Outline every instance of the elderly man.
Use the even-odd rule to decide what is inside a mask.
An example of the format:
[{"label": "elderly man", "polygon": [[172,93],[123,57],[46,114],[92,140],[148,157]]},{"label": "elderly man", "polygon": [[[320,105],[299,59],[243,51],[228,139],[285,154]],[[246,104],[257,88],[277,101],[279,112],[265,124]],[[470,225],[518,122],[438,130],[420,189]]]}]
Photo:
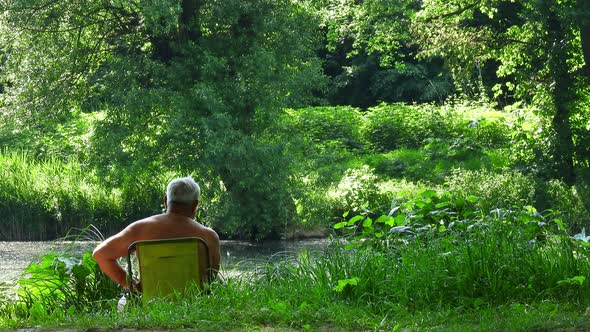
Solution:
[{"label": "elderly man", "polygon": [[116,262],[118,258],[126,256],[129,245],[136,241],[188,237],[201,237],[209,247],[209,259],[214,275],[219,271],[220,257],[219,237],[215,231],[196,222],[194,218],[199,201],[200,189],[197,183],[190,177],[172,179],[167,187],[164,203],[166,210],[164,214],[156,215],[134,222],[117,234],[112,236],[97,246],[93,253],[94,258],[104,273],[124,288],[129,288],[126,271]]}]

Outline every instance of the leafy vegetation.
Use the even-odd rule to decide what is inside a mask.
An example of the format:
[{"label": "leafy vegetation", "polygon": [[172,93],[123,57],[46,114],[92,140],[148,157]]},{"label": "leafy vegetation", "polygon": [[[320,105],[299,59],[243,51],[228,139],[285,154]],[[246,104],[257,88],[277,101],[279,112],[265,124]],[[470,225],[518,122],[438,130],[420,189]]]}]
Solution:
[{"label": "leafy vegetation", "polygon": [[[411,327],[414,321],[411,316],[435,312],[487,313],[495,306],[523,314],[522,310],[538,311],[539,317],[532,322],[545,326],[561,315],[583,311],[590,301],[587,277],[589,272],[590,248],[585,233],[569,237],[562,221],[551,215],[542,215],[529,206],[521,210],[496,209],[487,213],[478,209],[478,198],[469,196],[464,200],[447,193],[425,190],[416,198],[394,206],[389,214],[374,219],[359,214],[334,225],[334,229],[344,234],[345,244],[335,238],[322,252],[305,252],[260,266],[250,273],[226,278],[214,283],[206,293],[185,297],[175,302],[155,301],[143,306],[129,303],[124,313],[116,314],[116,289],[106,281],[86,252],[81,258],[49,255],[27,269],[29,276],[22,279],[19,301],[2,307],[6,324],[16,327],[24,321],[37,324],[65,324],[82,327],[97,326],[151,328],[155,327],[178,328],[203,324],[213,329],[236,329],[266,326],[308,329],[340,328],[353,329]],[[489,321],[490,326],[499,323]]]},{"label": "leafy vegetation", "polygon": [[17,298],[0,301],[0,324],[12,328],[39,326],[170,328],[201,326],[213,329],[320,329],[389,330],[430,328],[438,330],[587,328],[588,305],[590,202],[590,0],[444,0],[370,0],[242,1],[234,0],[41,2],[33,0],[0,1],[0,240],[41,240],[59,238],[72,230],[94,224],[103,234],[112,234],[131,221],[161,211],[163,186],[174,176],[192,174],[204,189],[198,220],[216,230],[225,239],[283,239],[306,227],[333,236],[325,252],[300,254],[212,284],[208,292],[169,303],[162,301],[116,313],[117,288],[101,274],[89,255],[51,253],[31,265],[20,280]]}]

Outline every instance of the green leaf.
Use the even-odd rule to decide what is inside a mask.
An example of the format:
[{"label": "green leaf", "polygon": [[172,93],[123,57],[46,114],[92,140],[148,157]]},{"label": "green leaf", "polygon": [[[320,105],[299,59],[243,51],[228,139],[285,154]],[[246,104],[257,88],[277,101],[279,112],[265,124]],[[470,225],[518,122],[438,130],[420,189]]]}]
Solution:
[{"label": "green leaf", "polygon": [[466,199],[466,200],[471,203],[475,203],[480,200],[479,199],[479,198],[473,195],[469,195]]},{"label": "green leaf", "polygon": [[558,218],[554,219],[553,220],[553,221],[557,226],[559,230],[563,231],[565,230],[565,226],[562,220]]},{"label": "green leaf", "polygon": [[340,222],[336,224],[332,227],[335,229],[340,229],[344,227],[345,226],[347,226],[347,222]]},{"label": "green leaf", "polygon": [[437,195],[436,191],[432,190],[424,190],[426,191],[422,192],[421,196],[425,198],[431,198],[436,196]]},{"label": "green leaf", "polygon": [[351,226],[355,224],[356,222],[364,219],[365,217],[361,215],[356,215],[347,222],[347,226]]},{"label": "green leaf", "polygon": [[442,202],[435,205],[435,208],[438,209],[444,208],[448,207],[452,205],[451,202],[445,201],[447,202]]},{"label": "green leaf", "polygon": [[556,283],[559,285],[578,285],[580,286],[584,284],[586,277],[584,276],[575,276],[573,277],[561,280]]},{"label": "green leaf", "polygon": [[[406,216],[402,214],[398,215],[394,218],[394,225],[398,226],[402,226],[406,224]],[[389,226],[394,226],[392,225],[391,225]]]},{"label": "green leaf", "polygon": [[376,219],[375,222],[376,223],[383,223],[387,224],[389,222],[387,221],[393,220],[393,217],[391,217],[386,215],[382,215]]},{"label": "green leaf", "polygon": [[332,289],[336,291],[337,292],[341,292],[348,286],[357,286],[361,279],[357,277],[353,277],[355,278],[344,279],[338,280],[338,284]]}]

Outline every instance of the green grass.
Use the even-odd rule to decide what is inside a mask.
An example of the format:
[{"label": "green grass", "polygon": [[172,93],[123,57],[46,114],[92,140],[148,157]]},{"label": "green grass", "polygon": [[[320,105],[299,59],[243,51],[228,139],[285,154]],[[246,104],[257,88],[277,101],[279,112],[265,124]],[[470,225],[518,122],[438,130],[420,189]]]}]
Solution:
[{"label": "green grass", "polygon": [[590,317],[586,312],[586,308],[574,305],[547,301],[533,304],[514,303],[492,307],[482,307],[474,309],[449,309],[437,311],[423,311],[404,317],[400,326],[410,331],[446,331],[450,332],[473,331],[586,331],[590,329]]},{"label": "green grass", "polygon": [[[590,327],[590,318],[586,313],[586,308],[565,303],[547,302],[529,304],[515,303],[492,307],[482,307],[474,309],[457,308],[421,311],[410,313],[399,310],[381,314],[373,314],[360,307],[355,307],[343,302],[324,303],[320,306],[313,304],[308,304],[302,308],[286,308],[292,311],[284,315],[280,300],[274,308],[270,305],[261,305],[253,300],[268,300],[262,296],[231,302],[220,296],[215,299],[203,299],[178,303],[154,303],[146,307],[132,309],[127,312],[120,314],[113,310],[100,312],[77,314],[60,314],[34,321],[33,325],[12,322],[1,325],[2,329],[10,330],[19,328],[56,329],[60,330],[70,328],[76,330],[98,328],[102,330],[135,329],[152,330],[183,329],[205,331],[304,331],[373,331],[520,331],[587,331]],[[249,305],[236,310],[232,305]]]},{"label": "green grass", "polygon": [[64,236],[73,228],[85,228],[91,223],[107,234],[120,229],[124,222],[153,213],[158,211],[163,189],[159,187],[166,181],[155,179],[147,183],[140,178],[136,178],[134,184],[143,186],[142,190],[133,190],[132,186],[120,188],[114,187],[86,165],[74,160],[65,161],[54,158],[37,160],[31,153],[4,150],[0,152],[0,213],[0,240],[40,240],[53,239]]},{"label": "green grass", "polygon": [[[576,327],[582,329],[589,327],[586,314],[590,299],[590,247],[586,242],[574,239],[555,229],[549,221],[529,210],[519,212],[506,212],[493,216],[473,215],[467,224],[419,233],[424,226],[416,223],[413,236],[403,236],[390,232],[384,237],[368,231],[369,224],[362,222],[363,230],[354,237],[335,239],[323,252],[305,252],[262,265],[240,276],[227,278],[213,284],[208,292],[170,302],[158,301],[139,307],[131,305],[123,314],[115,311],[117,298],[111,290],[108,296],[96,284],[104,282],[93,273],[98,268],[88,260],[79,262],[89,270],[78,276],[73,272],[71,278],[55,277],[56,271],[65,270],[67,266],[48,258],[40,268],[51,271],[49,277],[68,285],[64,290],[89,289],[88,296],[61,296],[59,292],[43,292],[47,284],[36,283],[22,290],[19,302],[4,303],[0,308],[0,318],[5,328],[42,327],[166,329],[197,328],[208,330],[235,330],[270,329],[299,330],[394,330],[398,329],[447,331],[496,330],[521,331]],[[438,206],[432,192],[425,196]],[[447,211],[446,218],[458,220],[453,213]],[[34,275],[44,275],[39,271],[29,270]],[[47,294],[33,299],[30,294]]]}]

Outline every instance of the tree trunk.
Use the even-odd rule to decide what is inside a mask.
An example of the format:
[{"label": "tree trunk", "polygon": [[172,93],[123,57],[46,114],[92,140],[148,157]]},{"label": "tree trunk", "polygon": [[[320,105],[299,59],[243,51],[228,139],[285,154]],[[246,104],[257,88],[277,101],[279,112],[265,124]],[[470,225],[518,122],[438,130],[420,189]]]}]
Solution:
[{"label": "tree trunk", "polygon": [[554,83],[552,95],[555,110],[555,114],[552,120],[553,129],[555,130],[555,142],[554,151],[555,171],[556,175],[569,185],[574,185],[576,179],[573,160],[574,148],[571,128],[570,123],[571,108],[576,98],[574,88],[574,81],[568,70],[567,59],[567,47],[566,32],[562,23],[556,12],[557,5],[554,0],[547,0],[542,2],[541,10],[543,10],[546,18],[545,24],[547,29],[546,42],[548,47],[550,78]]},{"label": "tree trunk", "polygon": [[168,34],[160,35],[155,35],[151,37],[151,42],[153,46],[154,50],[153,54],[154,58],[163,62],[168,63],[175,55],[173,44],[176,42],[181,44],[190,41],[197,41],[201,36],[198,18],[199,9],[203,2],[199,0],[181,0],[181,5],[182,11],[178,18],[179,27],[176,33],[172,32]]},{"label": "tree trunk", "polygon": [[585,63],[584,68],[584,74],[586,78],[590,80],[590,0],[577,0],[577,10],[580,15],[579,20],[579,24],[581,40],[583,55]]},{"label": "tree trunk", "polygon": [[179,42],[193,41],[197,41],[201,36],[199,20],[199,10],[202,5],[202,1],[198,0],[182,0],[182,11],[179,18]]}]

